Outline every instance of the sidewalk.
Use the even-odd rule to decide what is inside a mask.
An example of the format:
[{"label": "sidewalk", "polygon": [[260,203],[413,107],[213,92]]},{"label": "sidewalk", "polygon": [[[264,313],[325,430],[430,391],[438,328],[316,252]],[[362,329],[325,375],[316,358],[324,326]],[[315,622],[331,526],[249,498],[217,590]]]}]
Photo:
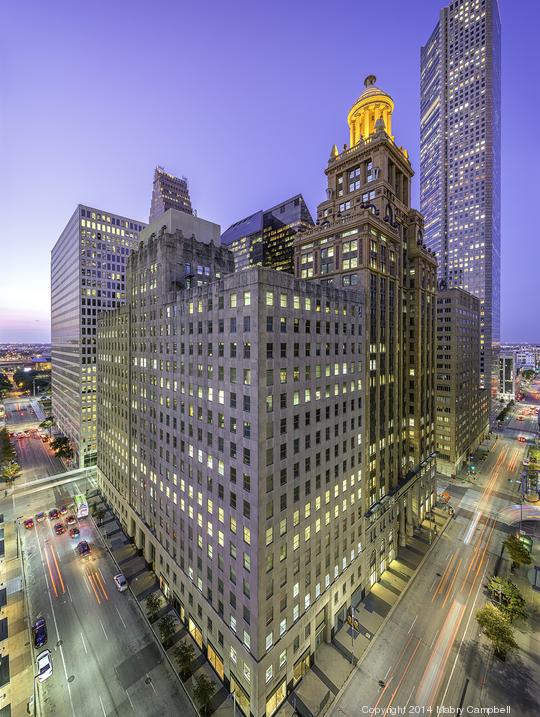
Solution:
[{"label": "sidewalk", "polygon": [[[430,549],[430,540],[429,521],[425,521],[422,525],[408,541],[408,546],[399,549],[399,554],[362,602],[359,595],[353,603],[355,620],[358,620],[358,630],[345,623],[335,635],[331,644],[323,643],[316,651],[314,664],[298,685],[288,696],[287,700],[277,712],[278,717],[291,717],[294,713],[294,707],[304,717],[316,717],[325,713],[347,680],[355,664],[362,660],[375,636],[385,622],[392,609],[399,601]],[[434,512],[438,536],[442,533],[449,519],[448,514],[435,507]]]},{"label": "sidewalk", "polygon": [[28,705],[33,693],[34,668],[30,644],[29,623],[30,619],[26,612],[26,605],[24,593],[24,578],[18,553],[16,527],[12,520],[4,521],[4,515],[0,515],[0,648],[1,652],[0,675],[0,714],[15,717],[29,716]]},{"label": "sidewalk", "polygon": [[534,589],[535,565],[540,565],[540,545],[537,538],[533,544],[533,561],[531,566],[518,568],[513,574],[510,570],[510,563],[505,553],[499,563],[497,574],[501,577],[510,579],[516,584],[525,599],[528,618],[514,625],[515,638],[519,646],[519,650],[503,662],[494,657],[491,647],[482,636],[480,644],[485,655],[486,668],[483,684],[483,704],[510,704],[513,714],[525,717],[535,717],[539,714],[538,693],[540,685],[540,592]]},{"label": "sidewalk", "polygon": [[[216,687],[211,706],[211,712],[218,717],[234,717],[234,708],[231,696],[206,659],[206,656],[191,637],[185,625],[181,622],[177,613],[165,599],[155,575],[148,567],[143,557],[139,555],[135,546],[124,533],[118,520],[98,492],[88,493],[89,506],[102,507],[106,512],[101,526],[97,526],[109,550],[128,582],[131,590],[136,598],[142,613],[147,617],[146,602],[150,595],[156,595],[160,598],[162,606],[155,619],[149,621],[157,640],[161,645],[159,623],[167,615],[171,615],[176,623],[175,632],[165,651],[174,671],[178,674],[178,667],[174,657],[175,650],[179,642],[188,641],[194,647],[195,655],[190,678],[185,682],[180,680],[185,690],[193,702],[194,681],[203,671]],[[242,714],[238,708],[236,715]]]}]

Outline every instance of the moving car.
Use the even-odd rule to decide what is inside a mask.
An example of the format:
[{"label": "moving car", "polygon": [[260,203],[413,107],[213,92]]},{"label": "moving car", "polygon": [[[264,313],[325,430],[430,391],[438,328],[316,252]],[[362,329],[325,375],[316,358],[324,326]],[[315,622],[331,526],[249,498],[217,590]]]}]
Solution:
[{"label": "moving car", "polygon": [[62,535],[66,530],[64,524],[59,522],[60,523],[56,523],[54,527],[54,531],[56,535]]},{"label": "moving car", "polygon": [[71,538],[78,538],[80,535],[80,531],[78,527],[74,527],[69,530],[69,534]]},{"label": "moving car", "polygon": [[77,548],[78,552],[81,557],[85,557],[89,555],[90,553],[90,547],[87,541],[83,540],[78,543]]},{"label": "moving car", "polygon": [[37,670],[38,674],[38,680],[42,682],[49,678],[52,674],[53,670],[52,661],[52,656],[50,650],[45,650],[38,655],[36,659]]},{"label": "moving car", "polygon": [[41,511],[37,513],[35,517],[37,522],[39,523],[44,521],[46,516],[45,517],[45,513],[42,511]]},{"label": "moving car", "polygon": [[67,516],[66,522],[68,526],[75,525],[76,525],[76,519],[74,515],[71,514]]},{"label": "moving car", "polygon": [[525,436],[521,435],[519,436],[518,437],[518,441],[521,442],[525,442],[526,440]]},{"label": "moving car", "polygon": [[50,510],[48,514],[50,520],[54,520],[58,519],[60,514],[57,508],[54,508]]},{"label": "moving car", "polygon": [[42,437],[41,435],[41,438],[42,442],[46,443],[50,441],[49,440],[48,436],[43,435]]},{"label": "moving car", "polygon": [[33,518],[29,518],[25,520],[23,524],[24,524],[25,529],[30,529],[34,527],[34,522]]},{"label": "moving car", "polygon": [[34,646],[38,648],[46,644],[48,636],[47,631],[46,622],[44,618],[38,618],[35,622],[32,628],[34,639]]},{"label": "moving car", "polygon": [[120,592],[127,590],[128,586],[127,580],[126,579],[124,575],[120,573],[120,574],[115,575],[113,579],[117,588]]}]

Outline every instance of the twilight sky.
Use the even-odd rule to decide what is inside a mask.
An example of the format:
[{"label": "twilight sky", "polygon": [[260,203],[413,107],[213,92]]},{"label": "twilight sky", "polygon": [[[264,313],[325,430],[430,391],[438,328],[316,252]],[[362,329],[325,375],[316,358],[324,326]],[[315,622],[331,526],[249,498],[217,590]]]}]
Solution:
[{"label": "twilight sky", "polygon": [[[414,170],[414,205],[419,207],[419,52],[436,23],[443,0],[388,0],[384,3],[307,0],[239,1],[118,0],[91,2],[30,0],[4,3],[0,15],[0,210],[1,222],[0,299],[0,341],[49,341],[50,250],[78,202],[147,221],[154,165],[189,178],[192,202],[201,217],[220,223],[223,229],[242,217],[301,191],[313,213],[325,194],[324,170],[332,144],[348,142],[347,112],[362,89],[364,77],[372,72],[395,100],[393,128],[397,141],[410,150]],[[500,0],[502,28],[502,339],[540,342],[540,322],[535,304],[538,294],[539,261],[536,210],[539,201],[538,178],[539,50],[540,3],[536,0]]]}]

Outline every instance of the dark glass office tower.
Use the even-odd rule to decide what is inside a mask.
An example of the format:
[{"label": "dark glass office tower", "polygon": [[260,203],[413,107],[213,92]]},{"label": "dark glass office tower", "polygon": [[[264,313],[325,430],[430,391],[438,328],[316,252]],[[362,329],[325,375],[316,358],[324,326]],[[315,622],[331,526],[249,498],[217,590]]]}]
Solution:
[{"label": "dark glass office tower", "polygon": [[497,0],[456,0],[441,10],[439,21],[421,52],[421,210],[425,219],[425,242],[437,255],[439,277],[448,288],[460,287],[476,295],[480,301],[481,327],[480,380],[494,398],[497,391],[500,336],[500,55],[501,33]]},{"label": "dark glass office tower", "polygon": [[235,259],[235,269],[239,270],[251,266],[263,266],[294,274],[292,244],[296,235],[313,225],[313,220],[303,197],[299,194],[267,210],[261,210],[231,225],[222,235],[222,242],[233,252]]}]

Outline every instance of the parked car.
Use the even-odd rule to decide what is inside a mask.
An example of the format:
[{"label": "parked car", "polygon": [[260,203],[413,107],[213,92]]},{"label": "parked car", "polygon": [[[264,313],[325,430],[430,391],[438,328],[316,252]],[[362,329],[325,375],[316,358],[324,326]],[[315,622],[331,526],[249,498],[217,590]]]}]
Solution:
[{"label": "parked car", "polygon": [[32,628],[34,639],[34,646],[37,648],[41,647],[46,644],[48,636],[47,631],[46,622],[44,618],[38,618],[35,622]]},{"label": "parked car", "polygon": [[33,518],[29,518],[25,520],[23,524],[24,524],[25,529],[32,529],[34,526],[34,522]]},{"label": "parked car", "polygon": [[61,515],[65,515],[67,513],[68,509],[69,508],[65,505],[62,505],[59,510],[59,511]]},{"label": "parked car", "polygon": [[70,539],[71,538],[78,538],[80,535],[80,531],[78,527],[74,527],[69,530]]},{"label": "parked car", "polygon": [[49,437],[44,435],[42,436],[41,437],[42,442],[46,443],[49,442]]},{"label": "parked car", "polygon": [[128,589],[128,584],[126,579],[124,575],[120,573],[120,574],[115,575],[113,579],[118,590],[118,591],[122,592]]},{"label": "parked car", "polygon": [[54,527],[54,531],[56,535],[62,535],[66,530],[64,524],[59,522],[60,523],[56,523]]},{"label": "parked car", "polygon": [[87,541],[83,540],[78,543],[77,548],[78,552],[81,557],[85,557],[89,555],[90,553],[90,547]]},{"label": "parked car", "polygon": [[38,674],[38,680],[42,682],[49,678],[52,674],[53,670],[52,660],[52,656],[50,650],[45,650],[38,655],[36,659],[37,670]]},{"label": "parked car", "polygon": [[526,440],[525,436],[520,435],[519,437],[518,435],[518,441],[521,442],[525,442]]},{"label": "parked car", "polygon": [[39,523],[44,521],[46,516],[45,517],[45,513],[42,511],[41,511],[37,513],[35,517],[37,522]]},{"label": "parked car", "polygon": [[58,519],[60,514],[57,508],[54,508],[50,510],[48,514],[50,520],[54,520]]},{"label": "parked car", "polygon": [[76,520],[75,516],[72,514],[71,514],[67,516],[66,522],[68,526],[75,525],[77,521]]}]

